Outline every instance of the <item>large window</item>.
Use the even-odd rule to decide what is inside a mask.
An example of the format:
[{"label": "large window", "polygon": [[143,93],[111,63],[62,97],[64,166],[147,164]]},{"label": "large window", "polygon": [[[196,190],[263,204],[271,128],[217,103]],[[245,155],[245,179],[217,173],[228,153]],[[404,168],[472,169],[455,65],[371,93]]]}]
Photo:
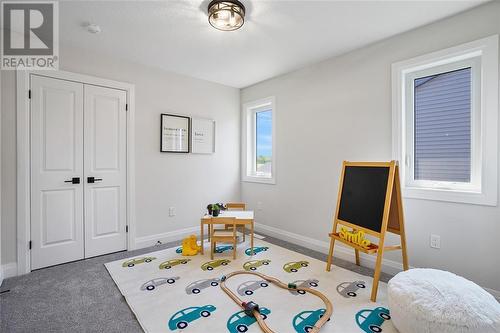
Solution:
[{"label": "large window", "polygon": [[274,101],[273,97],[245,104],[243,108],[243,123],[242,127],[244,132],[243,143],[243,181],[249,181],[267,183],[275,183],[275,167],[274,122],[275,118]]},{"label": "large window", "polygon": [[496,205],[497,193],[497,165],[498,61],[498,37],[495,36],[399,63],[393,65],[394,135],[394,148],[396,157],[401,161],[404,193],[407,197],[492,205]]},{"label": "large window", "polygon": [[435,74],[416,78],[413,82],[414,104],[414,179],[424,181],[440,181],[447,182],[468,183],[472,181],[472,169],[477,167],[474,163],[479,161],[472,160],[472,149],[473,133],[471,125],[473,121],[473,115],[477,115],[472,106],[472,68],[466,65],[462,68],[447,72],[438,72],[434,70]]}]

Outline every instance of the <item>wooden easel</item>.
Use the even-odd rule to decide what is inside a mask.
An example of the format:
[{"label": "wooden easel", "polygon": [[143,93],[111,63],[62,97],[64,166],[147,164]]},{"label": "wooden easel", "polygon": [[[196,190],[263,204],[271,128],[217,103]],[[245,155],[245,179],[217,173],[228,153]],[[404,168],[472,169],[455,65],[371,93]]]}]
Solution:
[{"label": "wooden easel", "polygon": [[[359,252],[377,255],[373,280],[373,285],[371,295],[371,301],[376,301],[378,287],[381,271],[383,257],[384,251],[402,250],[403,269],[408,270],[408,258],[407,254],[403,212],[401,191],[398,166],[395,161],[387,162],[350,162],[344,161],[340,179],[338,197],[334,220],[333,231],[329,234],[330,240],[330,245],[326,270],[330,272],[335,241],[339,241],[346,245],[354,248],[356,264],[360,266]],[[389,168],[387,184],[380,231],[375,231],[357,224],[356,221],[346,221],[339,218],[339,209],[341,204],[346,168],[351,167],[372,167]],[[373,244],[369,247],[365,248],[347,241],[340,237],[337,228],[339,224],[357,230],[362,230],[367,234],[379,239],[377,244]],[[400,235],[401,243],[400,245],[385,246],[385,240],[386,232],[389,232]]]}]

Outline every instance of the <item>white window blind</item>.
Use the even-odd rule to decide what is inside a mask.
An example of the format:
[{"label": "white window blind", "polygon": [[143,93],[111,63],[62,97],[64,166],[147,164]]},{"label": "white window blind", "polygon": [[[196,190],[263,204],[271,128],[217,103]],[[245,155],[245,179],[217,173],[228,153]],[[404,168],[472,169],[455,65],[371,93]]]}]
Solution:
[{"label": "white window blind", "polygon": [[414,172],[414,179],[419,180],[446,181],[451,182],[470,182],[471,178],[471,96],[472,92],[471,85],[471,67],[414,79],[414,159],[415,163]]}]

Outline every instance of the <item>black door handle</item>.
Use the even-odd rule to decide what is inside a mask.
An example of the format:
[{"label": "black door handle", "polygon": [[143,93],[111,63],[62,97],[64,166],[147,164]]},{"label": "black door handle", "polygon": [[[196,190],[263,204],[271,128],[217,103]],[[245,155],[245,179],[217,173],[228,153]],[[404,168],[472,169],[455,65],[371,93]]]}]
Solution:
[{"label": "black door handle", "polygon": [[95,183],[97,181],[101,181],[104,179],[92,177],[87,177],[87,182],[90,183]]},{"label": "black door handle", "polygon": [[70,180],[64,181],[65,183],[80,184],[80,178],[78,177],[74,177]]}]

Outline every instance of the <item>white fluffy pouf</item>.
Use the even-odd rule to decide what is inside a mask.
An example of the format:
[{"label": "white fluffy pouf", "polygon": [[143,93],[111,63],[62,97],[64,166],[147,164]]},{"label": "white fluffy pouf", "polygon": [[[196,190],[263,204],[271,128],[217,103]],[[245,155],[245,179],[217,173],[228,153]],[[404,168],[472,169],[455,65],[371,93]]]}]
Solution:
[{"label": "white fluffy pouf", "polygon": [[388,303],[393,324],[402,333],[491,333],[500,333],[500,305],[494,297],[476,284],[464,278],[449,272],[432,269],[413,269],[399,273],[388,282]]}]

